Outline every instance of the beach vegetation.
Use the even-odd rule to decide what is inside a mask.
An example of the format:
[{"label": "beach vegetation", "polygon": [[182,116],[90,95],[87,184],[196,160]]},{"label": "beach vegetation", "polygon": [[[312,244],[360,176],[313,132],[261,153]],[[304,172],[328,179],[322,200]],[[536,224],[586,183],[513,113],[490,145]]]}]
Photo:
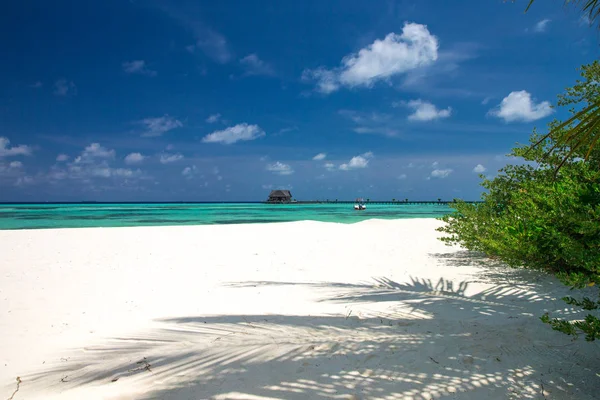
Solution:
[{"label": "beach vegetation", "polygon": [[[499,170],[497,176],[486,178],[482,175],[481,185],[485,188],[480,203],[468,203],[459,200],[450,204],[454,211],[440,219],[446,224],[438,230],[446,234],[440,239],[450,245],[458,244],[470,250],[481,252],[510,266],[537,269],[554,275],[573,288],[595,287],[596,291],[600,284],[600,148],[595,145],[600,135],[600,123],[591,128],[574,144],[572,140],[574,130],[583,122],[578,118],[591,118],[580,114],[577,108],[586,109],[600,100],[600,64],[596,61],[581,68],[582,79],[558,97],[558,106],[566,108],[576,119],[569,118],[569,124],[554,119],[548,126],[549,135],[533,131],[528,144],[518,144],[508,155],[514,162]],[[542,321],[551,325],[553,329],[572,335],[584,333],[587,340],[600,339],[600,320],[591,314],[579,321],[567,321],[546,315],[541,317]],[[568,296],[563,299],[569,304],[587,310],[599,309],[600,295],[596,301],[586,297],[580,300]]]}]

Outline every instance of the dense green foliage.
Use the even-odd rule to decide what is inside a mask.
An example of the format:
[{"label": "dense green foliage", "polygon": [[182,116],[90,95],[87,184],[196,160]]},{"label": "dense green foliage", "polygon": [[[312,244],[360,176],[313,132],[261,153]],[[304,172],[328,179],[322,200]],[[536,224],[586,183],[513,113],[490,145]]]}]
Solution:
[{"label": "dense green foliage", "polygon": [[[483,203],[473,204],[457,201],[452,207],[457,211],[441,219],[447,224],[439,230],[447,235],[441,239],[449,244],[459,244],[470,250],[480,251],[511,266],[542,270],[555,275],[566,284],[578,288],[600,284],[600,149],[581,146],[577,148],[569,146],[570,125],[555,129],[562,123],[555,120],[549,127],[553,134],[545,137],[534,132],[530,139],[531,144],[540,142],[539,146],[522,145],[513,149],[510,155],[526,162],[504,167],[494,179],[483,179],[482,186],[488,191],[482,195]],[[596,62],[582,68],[582,80],[559,97],[559,106],[568,107],[597,101],[600,96],[600,65]],[[551,318],[546,314],[541,321],[551,324],[554,329],[570,334],[583,331],[589,341],[600,337],[600,320],[591,314],[583,321],[572,323]],[[580,302],[572,298],[564,298],[568,303],[587,309],[596,309],[600,304],[587,298]],[[599,126],[594,133],[598,137]],[[556,168],[560,165],[560,170],[556,174]]]}]

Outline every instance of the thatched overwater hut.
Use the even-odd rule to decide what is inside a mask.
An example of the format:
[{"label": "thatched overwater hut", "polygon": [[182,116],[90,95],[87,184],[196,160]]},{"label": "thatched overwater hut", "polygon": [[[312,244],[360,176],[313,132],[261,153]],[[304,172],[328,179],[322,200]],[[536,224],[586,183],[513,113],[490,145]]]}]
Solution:
[{"label": "thatched overwater hut", "polygon": [[272,203],[290,203],[292,200],[292,195],[290,191],[288,190],[272,190],[267,201],[267,202]]}]

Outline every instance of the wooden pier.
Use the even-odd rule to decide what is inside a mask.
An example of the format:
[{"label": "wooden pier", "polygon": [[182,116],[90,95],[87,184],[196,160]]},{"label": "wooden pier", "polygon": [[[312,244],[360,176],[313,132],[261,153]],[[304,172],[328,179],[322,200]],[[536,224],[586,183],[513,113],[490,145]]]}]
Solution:
[{"label": "wooden pier", "polygon": [[[366,200],[362,203],[367,204],[382,205],[447,205],[455,203],[455,200],[449,201],[442,200],[436,201],[417,201],[395,200]],[[311,201],[294,201],[283,203],[276,203],[264,202],[267,204],[298,204],[302,205],[321,204],[354,204],[358,203],[354,200],[315,200]],[[466,201],[466,203],[479,203],[479,201]]]}]

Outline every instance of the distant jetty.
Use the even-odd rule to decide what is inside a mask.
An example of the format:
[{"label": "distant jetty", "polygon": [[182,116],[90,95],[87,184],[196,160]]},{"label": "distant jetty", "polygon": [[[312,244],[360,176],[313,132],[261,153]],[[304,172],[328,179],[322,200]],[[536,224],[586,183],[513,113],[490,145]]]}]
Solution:
[{"label": "distant jetty", "polygon": [[[388,200],[365,200],[364,202],[365,204],[386,205],[444,205],[451,204],[456,202],[456,200],[448,201],[441,200],[435,201],[428,201]],[[353,204],[357,202],[354,200],[326,200],[324,201],[293,201],[289,204]],[[466,203],[478,203],[481,201],[466,201]]]}]

